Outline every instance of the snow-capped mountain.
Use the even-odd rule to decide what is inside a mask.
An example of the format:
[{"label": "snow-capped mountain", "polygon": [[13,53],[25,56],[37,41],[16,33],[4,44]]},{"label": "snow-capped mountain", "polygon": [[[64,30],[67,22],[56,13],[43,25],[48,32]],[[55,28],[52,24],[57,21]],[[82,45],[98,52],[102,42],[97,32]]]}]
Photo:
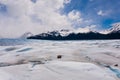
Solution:
[{"label": "snow-capped mountain", "polygon": [[63,29],[61,30],[49,31],[45,33],[42,33],[38,35],[35,36],[39,36],[44,37],[51,36],[64,36],[62,37],[69,35],[71,32],[72,34],[72,32],[68,30]]},{"label": "snow-capped mountain", "polygon": [[63,29],[59,31],[60,35],[63,36],[68,36],[70,33],[74,32],[66,29]]},{"label": "snow-capped mountain", "polygon": [[83,28],[84,29],[80,28],[82,29],[73,30],[63,29],[61,30],[49,31],[45,33],[42,33],[36,36],[48,37],[46,36],[56,36],[57,37],[58,36],[65,37],[71,34],[85,33],[93,32],[95,31],[86,30]]},{"label": "snow-capped mountain", "polygon": [[106,30],[102,31],[101,31],[98,33],[105,34],[116,33],[120,33],[120,22],[112,24],[110,28]]},{"label": "snow-capped mountain", "polygon": [[82,33],[74,30],[73,31],[67,30],[62,30],[58,31],[54,31],[45,33],[42,33],[37,35],[31,36],[26,38],[31,39],[36,39],[49,40],[75,40],[88,39],[97,39],[97,35],[101,35],[99,33],[91,31],[83,32]]},{"label": "snow-capped mountain", "polygon": [[120,22],[118,23],[116,23],[112,24],[110,29],[106,30],[106,33],[120,33]]},{"label": "snow-capped mountain", "polygon": [[120,23],[117,23],[113,24],[111,28],[103,32],[99,32],[86,28],[82,28],[75,30],[63,30],[65,29],[61,30],[57,31],[58,30],[54,31],[43,33],[36,35],[28,37],[26,38],[31,39],[35,39],[50,40],[87,40],[91,39],[89,40],[94,39],[102,39],[100,40],[105,39],[120,39]]},{"label": "snow-capped mountain", "polygon": [[49,34],[53,35],[54,34],[56,36],[60,35],[64,37],[69,35],[70,34],[75,33],[73,34],[83,33],[87,33],[92,32],[96,33],[96,31],[92,30],[91,30],[88,28],[80,28],[72,30],[64,29],[57,31],[48,32],[47,34]]},{"label": "snow-capped mountain", "polygon": [[23,34],[20,38],[26,38],[34,35],[30,32],[27,32]]}]

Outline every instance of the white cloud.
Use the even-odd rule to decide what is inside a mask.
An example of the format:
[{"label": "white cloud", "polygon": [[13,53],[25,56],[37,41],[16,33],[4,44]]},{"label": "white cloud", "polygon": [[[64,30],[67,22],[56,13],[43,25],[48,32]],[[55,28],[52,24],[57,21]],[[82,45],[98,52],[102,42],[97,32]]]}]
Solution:
[{"label": "white cloud", "polygon": [[87,26],[83,28],[81,28],[81,27],[75,30],[76,33],[86,33],[92,31],[96,31],[96,27],[98,26],[94,25],[89,25],[91,26]]},{"label": "white cloud", "polygon": [[79,11],[73,10],[72,11],[68,13],[68,19],[71,23],[73,27],[76,27],[80,25],[83,21],[82,16],[81,18],[81,13]]},{"label": "white cloud", "polygon": [[100,10],[96,13],[100,16],[104,16],[108,14],[105,12],[102,11],[104,10]]},{"label": "white cloud", "polygon": [[91,30],[95,30],[97,27],[98,26],[94,25],[92,19],[83,19],[80,12],[81,11],[73,10],[70,12],[69,11],[68,18],[69,22],[70,21],[72,25],[75,29],[75,32],[79,32],[83,33],[86,32],[84,33],[91,31]]},{"label": "white cloud", "polygon": [[84,28],[79,28],[74,31],[76,33],[86,33],[90,32],[90,29],[86,27]]},{"label": "white cloud", "polygon": [[64,0],[64,3],[67,4],[71,2],[71,0]]},{"label": "white cloud", "polygon": [[20,36],[26,32],[32,32],[34,34],[38,34],[47,31],[55,30],[68,29],[73,29],[79,27],[86,27],[83,29],[84,28],[79,28],[78,31],[85,32],[89,31],[90,28],[84,26],[91,24],[91,20],[84,20],[81,15],[81,12],[76,10],[73,10],[66,15],[61,14],[60,10],[64,8],[64,4],[67,4],[71,2],[71,0],[0,0],[0,4],[1,3],[5,5],[7,10],[4,14],[0,12],[0,36],[7,37],[16,37]]},{"label": "white cloud", "polygon": [[[64,4],[70,3],[70,0],[35,0],[35,3],[34,3],[30,0],[0,0],[1,3],[6,5],[7,8],[6,15],[0,14],[0,35],[6,37],[16,37],[21,35],[26,32],[31,32],[35,34],[41,33],[41,32],[59,29],[72,29],[71,24],[72,23],[68,20],[68,16],[64,15],[61,15],[60,12],[61,8],[64,8]],[[74,18],[78,18],[79,13],[75,13],[75,15],[72,15],[71,19]]]},{"label": "white cloud", "polygon": [[68,14],[68,18],[71,20],[76,20],[80,19],[81,15],[79,11],[74,10],[72,11]]}]

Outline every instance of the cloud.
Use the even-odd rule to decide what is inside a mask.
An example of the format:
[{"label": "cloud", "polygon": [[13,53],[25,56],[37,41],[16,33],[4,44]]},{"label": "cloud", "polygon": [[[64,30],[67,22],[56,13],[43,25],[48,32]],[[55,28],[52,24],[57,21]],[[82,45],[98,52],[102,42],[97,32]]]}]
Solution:
[{"label": "cloud", "polygon": [[[68,19],[71,23],[72,27],[76,28],[75,29],[75,30],[78,29],[77,31],[83,32],[87,32],[90,31],[90,30],[95,28],[96,30],[96,24],[95,26],[92,19],[87,19],[83,18],[81,12],[77,10],[72,10],[72,11],[68,13]],[[81,30],[80,31],[80,29],[81,29]]]},{"label": "cloud", "polygon": [[[37,34],[42,32],[54,30],[63,29],[72,29],[71,23],[72,24],[70,20],[68,20],[68,16],[61,14],[61,10],[64,8],[64,4],[70,3],[70,0],[8,0],[0,0],[0,3],[4,5],[6,9],[4,12],[4,14],[0,5],[0,35],[6,37],[17,37],[21,35],[26,32],[32,32],[33,34]],[[73,14],[74,19],[75,18],[77,18],[78,13]]]},{"label": "cloud", "polygon": [[67,4],[71,2],[71,0],[64,0],[64,3]]},{"label": "cloud", "polygon": [[68,17],[70,20],[76,20],[80,19],[81,15],[79,11],[72,10],[74,11],[69,12]]},{"label": "cloud", "polygon": [[90,29],[86,27],[84,28],[79,28],[74,31],[76,33],[87,33],[91,30]]},{"label": "cloud", "polygon": [[74,28],[80,25],[83,21],[83,19],[82,19],[80,11],[74,10],[72,10],[72,11],[68,13],[68,19],[71,23]]},{"label": "cloud", "polygon": [[74,30],[75,33],[87,33],[91,31],[97,31],[97,25],[88,25],[90,26],[80,27],[79,28]]},{"label": "cloud", "polygon": [[[119,22],[120,20],[119,16],[120,12],[120,9],[117,9],[120,3],[118,0],[110,0],[112,1],[106,0],[104,1],[104,5],[102,0],[0,0],[0,36],[7,37],[17,37],[25,33],[26,32],[31,32],[34,34],[38,34],[47,31],[64,29],[68,29],[89,28],[86,26],[91,26],[96,25],[98,29],[103,29],[110,24],[114,22]],[[113,2],[117,5],[111,6],[113,3]]]},{"label": "cloud", "polygon": [[106,13],[101,10],[100,10],[96,13],[100,16],[104,16],[108,14]]}]

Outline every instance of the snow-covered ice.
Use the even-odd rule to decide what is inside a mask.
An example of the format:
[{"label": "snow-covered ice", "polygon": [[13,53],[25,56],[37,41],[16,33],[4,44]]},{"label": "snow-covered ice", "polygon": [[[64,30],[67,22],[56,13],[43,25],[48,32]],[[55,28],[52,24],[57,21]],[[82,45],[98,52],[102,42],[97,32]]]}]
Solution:
[{"label": "snow-covered ice", "polygon": [[[27,40],[15,40],[15,41],[11,39],[12,40],[0,40],[0,80],[119,80],[120,70],[120,40],[100,40],[72,41],[55,41]],[[63,56],[59,59],[57,58],[58,54],[59,55]]]}]

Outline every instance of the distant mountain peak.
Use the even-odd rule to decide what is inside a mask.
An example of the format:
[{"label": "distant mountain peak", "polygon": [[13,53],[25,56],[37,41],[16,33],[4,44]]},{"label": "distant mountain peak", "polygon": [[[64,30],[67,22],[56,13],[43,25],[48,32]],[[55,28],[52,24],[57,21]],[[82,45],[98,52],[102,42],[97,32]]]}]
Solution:
[{"label": "distant mountain peak", "polygon": [[20,38],[26,38],[34,35],[30,32],[27,32],[23,34]]},{"label": "distant mountain peak", "polygon": [[112,32],[120,32],[120,22],[118,23],[113,24],[111,29],[109,30]]},{"label": "distant mountain peak", "polygon": [[112,27],[107,30],[101,32],[99,32],[104,34],[115,33],[120,33],[120,22],[116,23],[115,23],[110,26]]}]

